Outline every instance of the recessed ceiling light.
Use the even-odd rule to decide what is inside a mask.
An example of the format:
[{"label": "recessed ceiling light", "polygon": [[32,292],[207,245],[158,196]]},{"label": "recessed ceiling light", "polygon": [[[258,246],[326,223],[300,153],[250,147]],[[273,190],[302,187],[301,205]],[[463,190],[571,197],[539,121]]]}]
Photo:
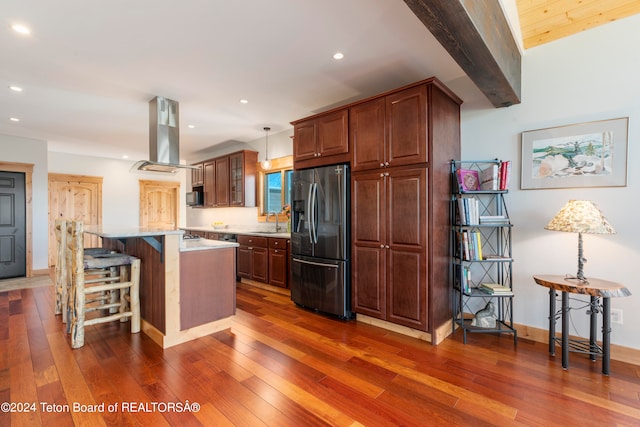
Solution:
[{"label": "recessed ceiling light", "polygon": [[128,159],[129,157],[129,156],[125,154],[125,155],[122,156],[123,159]]},{"label": "recessed ceiling light", "polygon": [[24,90],[20,87],[16,86],[9,86],[9,89],[16,92],[21,92]]},{"label": "recessed ceiling light", "polygon": [[187,125],[188,128],[193,129],[195,128],[195,125],[189,124],[191,125]]},{"label": "recessed ceiling light", "polygon": [[340,52],[338,52],[333,55],[333,57],[334,59],[339,60],[344,58],[344,54]]},{"label": "recessed ceiling light", "polygon": [[20,120],[20,119],[15,117],[11,117],[9,120],[13,122],[19,122]]},{"label": "recessed ceiling light", "polygon": [[13,26],[12,24],[12,29],[17,32],[24,35],[29,35],[31,32],[31,30],[27,27],[21,24],[14,24]]},{"label": "recessed ceiling light", "polygon": [[241,98],[240,103],[245,104],[249,103],[248,102],[248,100],[246,99],[242,99]]}]

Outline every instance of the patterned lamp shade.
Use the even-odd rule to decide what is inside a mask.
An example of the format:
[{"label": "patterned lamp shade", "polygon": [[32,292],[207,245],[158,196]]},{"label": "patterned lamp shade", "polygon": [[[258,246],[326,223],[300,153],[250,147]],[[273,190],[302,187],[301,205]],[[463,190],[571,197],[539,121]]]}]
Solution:
[{"label": "patterned lamp shade", "polygon": [[544,228],[548,230],[592,234],[616,234],[615,230],[602,214],[595,204],[590,201],[580,200],[570,200],[553,218]]}]

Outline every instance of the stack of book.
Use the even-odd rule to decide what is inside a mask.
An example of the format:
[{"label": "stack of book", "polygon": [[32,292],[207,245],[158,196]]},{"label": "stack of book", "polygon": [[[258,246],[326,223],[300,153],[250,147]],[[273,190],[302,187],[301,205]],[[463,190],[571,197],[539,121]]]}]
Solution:
[{"label": "stack of book", "polygon": [[479,223],[482,224],[502,224],[509,223],[509,218],[505,215],[483,215],[479,216]]},{"label": "stack of book", "polygon": [[479,289],[486,293],[493,295],[499,295],[508,296],[513,295],[512,291],[509,287],[500,284],[492,283],[482,283],[479,287]]},{"label": "stack of book", "polygon": [[479,184],[479,189],[485,191],[504,191],[509,188],[511,165],[511,161],[502,161],[498,164],[493,164],[479,172],[478,176]]}]

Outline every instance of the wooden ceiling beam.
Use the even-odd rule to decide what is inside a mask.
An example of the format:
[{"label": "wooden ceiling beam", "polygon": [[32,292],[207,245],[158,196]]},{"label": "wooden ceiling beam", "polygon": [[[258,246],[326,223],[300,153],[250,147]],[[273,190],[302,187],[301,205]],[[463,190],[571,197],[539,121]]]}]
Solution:
[{"label": "wooden ceiling beam", "polygon": [[448,0],[404,0],[407,5],[436,38],[495,107],[505,107],[521,103],[521,55],[500,5],[498,1]]}]

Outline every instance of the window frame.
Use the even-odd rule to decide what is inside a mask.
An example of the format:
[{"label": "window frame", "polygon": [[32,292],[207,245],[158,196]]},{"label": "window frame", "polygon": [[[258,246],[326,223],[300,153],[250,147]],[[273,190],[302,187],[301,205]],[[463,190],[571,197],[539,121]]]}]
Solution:
[{"label": "window frame", "polygon": [[[263,169],[260,162],[258,162],[258,184],[257,189],[258,211],[258,222],[267,222],[267,214],[265,211],[264,189],[265,183],[265,175],[279,171],[283,175],[282,178],[283,185],[286,181],[284,175],[287,170],[293,170],[293,155],[283,157],[274,159],[271,160],[271,167],[267,170]],[[283,225],[288,219],[285,214],[280,212],[278,215],[278,221]],[[281,199],[284,207],[285,197],[284,193],[281,193]],[[272,216],[269,221],[275,222]]]}]

